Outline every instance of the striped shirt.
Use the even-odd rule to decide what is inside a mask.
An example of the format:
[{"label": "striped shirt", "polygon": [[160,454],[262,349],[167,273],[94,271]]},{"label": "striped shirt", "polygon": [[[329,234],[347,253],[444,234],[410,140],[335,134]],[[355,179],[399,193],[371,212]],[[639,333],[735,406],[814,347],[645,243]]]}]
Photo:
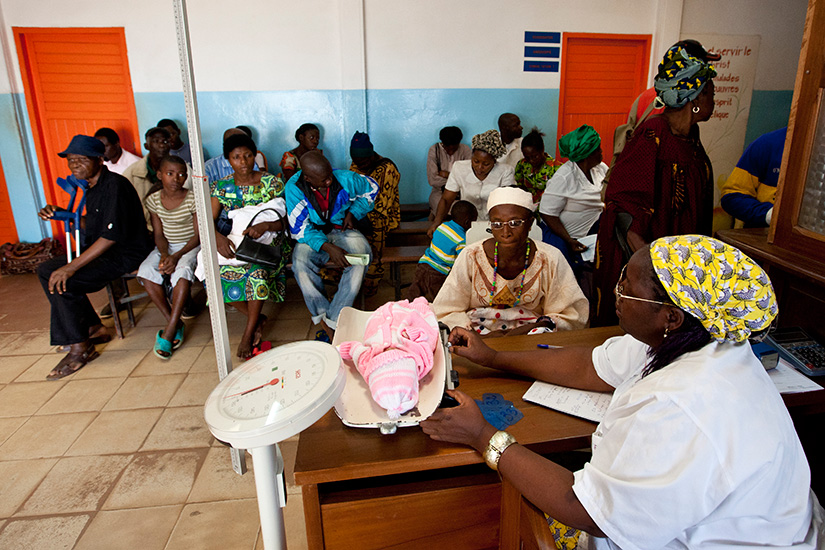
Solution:
[{"label": "striped shirt", "polygon": [[170,244],[185,243],[195,235],[193,222],[196,208],[194,193],[188,190],[183,201],[176,208],[169,210],[163,206],[161,199],[162,190],[149,195],[145,200],[146,209],[159,217],[162,224],[164,236]]},{"label": "striped shirt", "polygon": [[465,246],[465,230],[456,221],[449,221],[439,225],[434,233],[431,246],[426,249],[424,254],[419,261],[419,263],[424,263],[441,273],[445,275],[449,274],[458,254]]}]

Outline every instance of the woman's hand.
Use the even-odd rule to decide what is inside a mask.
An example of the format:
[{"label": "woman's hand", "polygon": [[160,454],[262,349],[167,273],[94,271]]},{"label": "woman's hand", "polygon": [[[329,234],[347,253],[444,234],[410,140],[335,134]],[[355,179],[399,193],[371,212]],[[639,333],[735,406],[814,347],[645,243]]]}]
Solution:
[{"label": "woman's hand", "polygon": [[225,258],[230,259],[235,257],[234,251],[236,246],[225,236],[217,232],[215,233],[216,241],[216,247],[218,252]]},{"label": "woman's hand", "polygon": [[496,352],[484,343],[481,337],[474,331],[466,329],[462,327],[454,327],[451,332],[448,340],[451,345],[451,351],[457,355],[468,359],[473,362],[483,366],[492,366],[495,360]]},{"label": "woman's hand", "polygon": [[575,239],[571,238],[567,243],[570,248],[573,252],[580,253],[588,249],[588,247]]},{"label": "woman's hand", "polygon": [[440,224],[440,222],[436,221],[431,224],[427,231],[427,235],[430,240],[432,240],[435,231]]},{"label": "woman's hand", "polygon": [[243,235],[248,236],[253,239],[257,239],[261,237],[268,229],[268,222],[262,222],[251,226],[244,230]]},{"label": "woman's hand", "polygon": [[56,291],[59,295],[66,291],[67,286],[66,284],[68,279],[75,274],[76,270],[70,263],[57,269],[51,274],[48,285],[50,293],[54,294]]},{"label": "woman's hand", "polygon": [[478,406],[470,396],[458,390],[450,390],[446,392],[460,403],[457,407],[436,410],[428,419],[420,423],[422,430],[434,440],[468,445],[480,452],[483,452],[496,429],[485,420]]}]

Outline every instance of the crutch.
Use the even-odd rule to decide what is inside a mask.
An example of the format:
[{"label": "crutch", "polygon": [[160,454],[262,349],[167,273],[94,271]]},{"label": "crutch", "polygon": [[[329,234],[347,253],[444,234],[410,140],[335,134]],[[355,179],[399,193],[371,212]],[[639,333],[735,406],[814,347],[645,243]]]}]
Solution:
[{"label": "crutch", "polygon": [[[88,182],[85,180],[79,180],[75,176],[71,175],[65,179],[61,178],[57,178],[57,184],[71,196],[70,201],[66,210],[56,211],[53,215],[53,219],[63,221],[65,226],[66,240],[67,263],[72,262],[71,234],[72,230],[74,224],[75,257],[80,256],[80,229],[82,212],[85,206],[86,196],[88,188]],[[74,206],[77,195],[78,189],[83,189],[83,197],[79,200],[76,210]]]}]

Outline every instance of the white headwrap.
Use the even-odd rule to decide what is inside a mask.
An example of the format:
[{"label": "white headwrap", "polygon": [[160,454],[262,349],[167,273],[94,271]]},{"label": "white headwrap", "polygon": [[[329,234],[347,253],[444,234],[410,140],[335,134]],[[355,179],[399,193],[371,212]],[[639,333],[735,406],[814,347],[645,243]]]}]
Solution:
[{"label": "white headwrap", "polygon": [[522,189],[514,187],[501,187],[493,190],[488,197],[487,208],[488,213],[493,207],[501,205],[513,205],[520,206],[527,209],[531,212],[535,210],[535,206],[533,202],[531,193]]}]

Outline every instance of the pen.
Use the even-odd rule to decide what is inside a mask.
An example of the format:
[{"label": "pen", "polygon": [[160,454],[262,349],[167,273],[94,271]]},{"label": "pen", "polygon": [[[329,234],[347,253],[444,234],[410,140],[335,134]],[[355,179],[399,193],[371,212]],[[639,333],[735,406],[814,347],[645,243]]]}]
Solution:
[{"label": "pen", "polygon": [[537,344],[537,347],[543,349],[550,349],[551,346],[547,344]]}]

